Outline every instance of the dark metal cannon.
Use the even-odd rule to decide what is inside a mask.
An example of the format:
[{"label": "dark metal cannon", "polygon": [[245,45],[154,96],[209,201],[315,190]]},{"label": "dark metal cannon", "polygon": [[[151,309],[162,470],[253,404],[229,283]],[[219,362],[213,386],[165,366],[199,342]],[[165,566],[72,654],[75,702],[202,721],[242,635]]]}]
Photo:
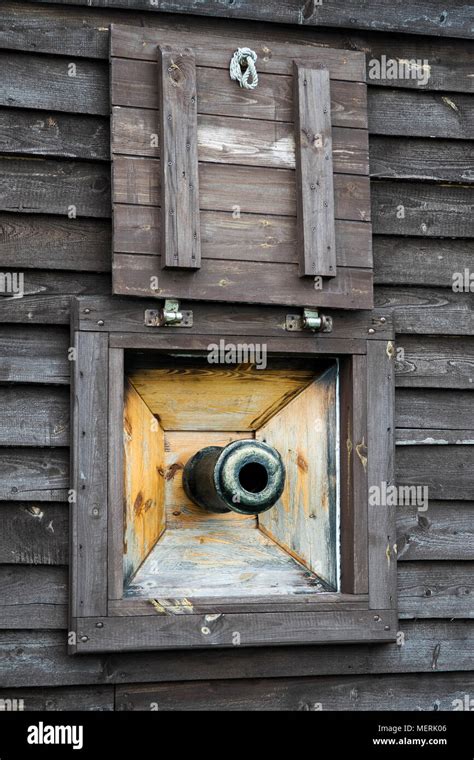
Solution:
[{"label": "dark metal cannon", "polygon": [[243,514],[259,514],[271,508],[281,496],[285,482],[285,468],[279,453],[268,444],[251,439],[235,441],[224,447],[212,446],[201,449],[186,464],[183,474],[183,485],[186,493],[190,499],[205,510],[218,513],[233,511]]}]

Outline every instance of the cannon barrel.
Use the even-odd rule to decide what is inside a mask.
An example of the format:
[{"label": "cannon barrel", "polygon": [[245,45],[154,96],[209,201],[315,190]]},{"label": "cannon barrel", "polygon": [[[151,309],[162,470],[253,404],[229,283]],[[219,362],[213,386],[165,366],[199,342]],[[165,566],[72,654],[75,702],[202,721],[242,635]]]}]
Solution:
[{"label": "cannon barrel", "polygon": [[225,447],[211,446],[201,449],[186,463],[183,474],[183,485],[188,498],[205,510],[218,513],[233,511],[243,514],[258,514],[267,510],[273,506],[282,494],[285,481],[285,468],[280,455],[276,449],[265,443],[251,439],[235,441]]}]

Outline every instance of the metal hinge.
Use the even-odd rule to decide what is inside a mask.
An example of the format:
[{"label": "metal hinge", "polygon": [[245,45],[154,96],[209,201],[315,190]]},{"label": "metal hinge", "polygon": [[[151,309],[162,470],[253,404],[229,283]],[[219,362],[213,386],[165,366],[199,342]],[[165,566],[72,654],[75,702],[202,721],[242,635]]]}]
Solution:
[{"label": "metal hinge", "polygon": [[189,310],[181,310],[179,301],[175,299],[166,299],[162,308],[158,310],[154,309],[149,309],[145,310],[144,319],[145,326],[160,327],[186,327],[188,328],[193,326],[193,312]]},{"label": "metal hinge", "polygon": [[291,331],[296,331],[309,330],[313,332],[332,332],[332,318],[318,313],[318,311],[304,308],[302,316],[301,314],[287,314],[285,322],[285,329]]}]

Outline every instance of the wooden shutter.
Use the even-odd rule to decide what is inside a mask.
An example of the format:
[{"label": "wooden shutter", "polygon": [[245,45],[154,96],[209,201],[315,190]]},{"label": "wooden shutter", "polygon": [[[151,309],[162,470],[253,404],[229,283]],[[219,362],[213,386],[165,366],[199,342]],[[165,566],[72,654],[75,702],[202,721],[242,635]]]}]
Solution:
[{"label": "wooden shutter", "polygon": [[277,42],[250,35],[246,42],[257,54],[258,88],[244,91],[229,75],[229,62],[235,50],[245,42],[230,31],[227,37],[187,31],[160,33],[152,29],[111,26],[111,75],[113,187],[113,289],[116,294],[138,296],[365,310],[373,306],[373,296],[365,59],[363,53]]}]

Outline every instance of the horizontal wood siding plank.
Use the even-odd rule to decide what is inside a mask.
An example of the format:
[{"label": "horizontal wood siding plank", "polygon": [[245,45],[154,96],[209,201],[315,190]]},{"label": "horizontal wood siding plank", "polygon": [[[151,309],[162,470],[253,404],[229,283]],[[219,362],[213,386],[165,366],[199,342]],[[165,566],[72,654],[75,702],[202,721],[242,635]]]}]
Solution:
[{"label": "horizontal wood siding plank", "polygon": [[[278,677],[292,677],[410,672],[439,673],[453,671],[468,671],[472,669],[473,628],[469,621],[423,621],[400,620],[401,644],[387,643],[380,645],[340,645],[257,648],[234,648],[216,651],[209,650],[172,652],[157,652],[113,654],[104,658],[100,655],[90,655],[86,657],[72,657],[66,654],[65,634],[61,632],[41,631],[0,632],[0,669],[2,684],[5,688],[42,687],[88,684],[192,681],[206,679],[218,680],[224,677],[228,679]],[[15,667],[9,666],[13,659]]]},{"label": "horizontal wood siding plank", "polygon": [[398,335],[397,339],[396,368],[396,386],[402,387],[458,388],[462,389],[474,387],[474,339],[470,337],[441,337],[418,337],[414,335]]},{"label": "horizontal wood siding plank", "polygon": [[376,235],[373,242],[374,248],[374,276],[376,284],[387,285],[406,285],[412,287],[418,285],[423,286],[452,288],[458,272],[463,274],[470,266],[474,256],[474,239],[446,239]]},{"label": "horizontal wood siding plank", "polygon": [[427,486],[429,499],[466,500],[472,499],[473,492],[472,481],[472,474],[474,466],[474,445],[419,445],[415,446],[397,446],[396,467],[396,481],[398,485],[419,486]]},{"label": "horizontal wood siding plank", "polygon": [[6,690],[3,691],[4,699],[22,700],[24,710],[29,712],[62,711],[113,711],[115,703],[113,688],[109,686],[97,687],[85,686],[81,688],[25,689],[14,689],[10,692]]},{"label": "horizontal wood siding plank", "polygon": [[24,447],[25,448],[0,448],[0,500],[8,500],[23,501],[27,500],[50,501],[66,501],[69,484],[69,458],[67,449],[36,449]]},{"label": "horizontal wood siding plank", "polygon": [[400,428],[433,428],[451,430],[474,429],[474,399],[472,391],[400,388],[396,395],[396,425]]},{"label": "horizontal wood siding plank", "polygon": [[472,143],[468,141],[454,140],[433,140],[417,138],[393,138],[374,135],[370,139],[370,175],[375,178],[385,178],[430,181],[443,181],[465,183],[474,183],[474,159],[472,155]]},{"label": "horizontal wood siding plank", "polygon": [[129,711],[150,709],[150,704],[156,704],[161,711],[211,711],[291,711],[336,710],[352,712],[367,711],[452,711],[456,700],[463,705],[465,696],[474,687],[474,677],[463,674],[332,677],[312,678],[263,679],[249,684],[249,680],[233,681],[207,681],[188,683],[141,686],[130,685],[118,686],[116,693],[117,709]]},{"label": "horizontal wood siding plank", "polygon": [[0,446],[69,446],[69,393],[67,388],[59,387],[53,389],[43,386],[25,386],[20,391],[15,387],[0,387]]},{"label": "horizontal wood siding plank", "polygon": [[69,115],[53,112],[49,113],[27,110],[0,108],[0,152],[8,154],[55,156],[66,158],[79,158],[99,160],[107,160],[109,156],[109,127],[107,119],[93,116]]},{"label": "horizontal wood siding plank", "polygon": [[63,567],[7,565],[0,565],[0,628],[7,629],[66,629],[67,609],[67,570]]},{"label": "horizontal wood siding plank", "polygon": [[0,55],[0,105],[18,108],[33,108],[45,110],[65,111],[75,113],[108,115],[108,74],[106,64],[101,62],[94,62],[81,59],[74,61],[71,57],[57,58],[32,53],[24,54],[10,51]]},{"label": "horizontal wood siding plank", "polygon": [[67,353],[69,345],[69,337],[68,332],[65,328],[10,325],[0,325],[0,382],[60,384],[69,384],[70,368]]},{"label": "horizontal wood siding plank", "polygon": [[36,504],[31,502],[19,503],[15,502],[11,503],[0,503],[0,563],[30,565],[65,565],[68,561],[68,507],[63,504]]},{"label": "horizontal wood siding plank", "polygon": [[377,287],[375,291],[375,300],[379,313],[392,315],[397,333],[424,334],[459,335],[463,336],[474,335],[474,315],[472,309],[472,297],[470,293],[454,293],[449,289],[417,288]]},{"label": "horizontal wood siding plank", "polygon": [[472,597],[474,581],[474,562],[456,562],[452,560],[448,562],[401,562],[398,568],[399,609],[401,617],[410,618],[472,618]]},{"label": "horizontal wood siding plank", "polygon": [[416,507],[406,506],[397,507],[398,561],[417,560],[442,560],[446,561],[461,560],[471,560],[473,555],[472,548],[474,544],[474,503],[470,501],[462,502],[433,501],[428,503],[428,510],[419,512]]}]

